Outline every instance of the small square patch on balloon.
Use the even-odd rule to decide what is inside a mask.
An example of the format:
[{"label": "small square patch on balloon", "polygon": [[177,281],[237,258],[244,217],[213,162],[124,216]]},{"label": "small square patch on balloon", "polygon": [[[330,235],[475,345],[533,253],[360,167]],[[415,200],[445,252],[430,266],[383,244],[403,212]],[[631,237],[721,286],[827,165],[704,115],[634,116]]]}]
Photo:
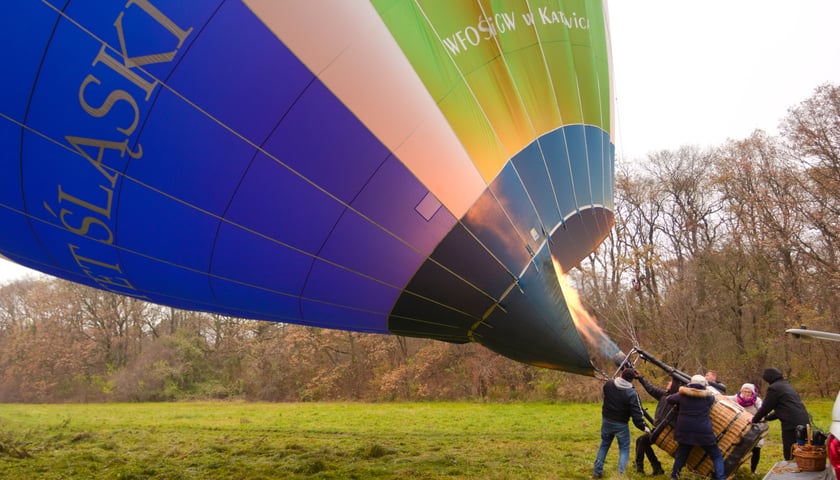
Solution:
[{"label": "small square patch on balloon", "polygon": [[416,211],[429,222],[441,206],[440,201],[430,192],[428,192],[415,208]]}]

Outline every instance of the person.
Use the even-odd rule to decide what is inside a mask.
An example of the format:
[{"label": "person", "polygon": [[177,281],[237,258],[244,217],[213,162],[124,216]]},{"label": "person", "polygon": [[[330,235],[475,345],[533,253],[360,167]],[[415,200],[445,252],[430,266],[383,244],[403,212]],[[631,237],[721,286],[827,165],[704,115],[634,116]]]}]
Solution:
[{"label": "person", "polygon": [[722,393],[726,393],[726,385],[718,381],[718,375],[717,371],[713,370],[706,370],[705,377],[707,381],[708,386],[715,388],[718,392]]},{"label": "person", "polygon": [[[745,411],[754,415],[762,407],[763,401],[758,395],[755,385],[750,383],[744,383],[741,387],[738,393],[734,395],[725,397],[728,399],[740,405]],[[750,470],[752,474],[755,474],[760,459],[761,449],[764,443],[764,439],[761,439],[758,443],[752,450],[752,454],[750,462]]]},{"label": "person", "polygon": [[602,478],[604,465],[607,454],[614,438],[617,439],[619,450],[619,463],[618,468],[619,474],[623,474],[629,461],[630,451],[630,433],[628,424],[631,419],[636,427],[643,431],[647,429],[644,420],[640,400],[631,382],[636,375],[633,369],[628,368],[621,371],[620,376],[604,384],[603,391],[601,441],[594,465],[592,478]]},{"label": "person", "polygon": [[[665,418],[671,407],[666,400],[668,396],[677,392],[681,383],[676,381],[672,378],[664,389],[654,385],[641,375],[637,375],[637,378],[642,385],[646,392],[658,401],[654,416],[654,426],[658,426]],[[651,445],[652,441],[650,432],[646,432],[638,437],[636,441],[636,453],[635,462],[637,473],[644,473],[644,458],[647,457],[652,467],[652,471],[651,475],[659,475],[665,473],[660,462]]]},{"label": "person", "polygon": [[771,367],[764,370],[762,377],[769,385],[762,405],[753,416],[752,422],[757,423],[776,419],[780,420],[784,459],[790,461],[792,454],[791,450],[795,441],[797,425],[806,425],[810,423],[810,417],[805,406],[796,390],[784,379],[782,373],[778,368]]},{"label": "person", "polygon": [[690,452],[694,446],[701,446],[713,463],[716,480],[725,480],[726,476],[723,456],[718,446],[712,425],[710,414],[711,409],[715,402],[713,390],[707,389],[707,379],[702,375],[694,375],[687,386],[679,388],[678,392],[667,397],[667,403],[679,406],[678,416],[674,432],[674,438],[678,443],[671,475],[671,479],[678,479],[680,473],[688,458]]}]

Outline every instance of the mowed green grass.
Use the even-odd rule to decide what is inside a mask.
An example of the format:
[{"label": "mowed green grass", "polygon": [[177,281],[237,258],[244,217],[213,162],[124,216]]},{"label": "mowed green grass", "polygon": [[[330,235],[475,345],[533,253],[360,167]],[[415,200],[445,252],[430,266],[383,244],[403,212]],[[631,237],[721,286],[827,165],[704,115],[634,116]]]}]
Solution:
[{"label": "mowed green grass", "polygon": [[[600,404],[486,403],[205,403],[84,404],[56,405],[0,405],[0,479],[170,479],[582,479],[589,478],[599,442]],[[762,474],[782,457],[777,421],[762,455]],[[832,400],[807,401],[818,427],[828,428]],[[617,478],[617,447],[614,443],[608,457],[605,478]],[[736,479],[753,478],[743,466]],[[629,469],[625,478],[645,478]],[[667,468],[673,459],[659,451]],[[631,429],[634,440],[640,432]]]}]

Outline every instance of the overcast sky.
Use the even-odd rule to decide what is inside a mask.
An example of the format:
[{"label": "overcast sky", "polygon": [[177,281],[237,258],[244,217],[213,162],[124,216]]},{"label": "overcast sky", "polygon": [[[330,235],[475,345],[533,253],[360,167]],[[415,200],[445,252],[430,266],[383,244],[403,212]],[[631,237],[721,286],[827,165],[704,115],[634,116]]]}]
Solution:
[{"label": "overcast sky", "polygon": [[716,146],[723,144],[727,138],[743,139],[759,128],[775,135],[779,123],[787,111],[812,95],[817,86],[824,83],[840,84],[840,0],[711,0],[699,1],[677,0],[608,0],[613,64],[614,94],[616,101],[617,158],[638,159],[653,151],[675,149],[683,145]]},{"label": "overcast sky", "polygon": [[[643,159],[647,153],[687,145],[718,146],[728,138],[741,139],[760,128],[773,134],[787,110],[809,97],[817,86],[824,83],[840,84],[840,0],[608,0],[613,63],[614,94],[616,102],[616,150],[618,159]],[[32,271],[0,259],[0,285]]]}]

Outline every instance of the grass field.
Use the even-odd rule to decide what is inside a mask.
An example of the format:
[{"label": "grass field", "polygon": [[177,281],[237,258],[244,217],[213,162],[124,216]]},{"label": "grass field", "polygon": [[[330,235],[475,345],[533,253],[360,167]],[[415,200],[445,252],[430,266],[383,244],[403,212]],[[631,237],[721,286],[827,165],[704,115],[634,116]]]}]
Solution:
[{"label": "grass field", "polygon": [[[248,403],[144,403],[138,404],[0,405],[0,479],[168,479],[505,479],[589,479],[599,440],[600,404],[360,403],[306,403],[284,404]],[[773,423],[760,467],[763,475],[782,456],[777,421]],[[832,400],[806,402],[818,427],[828,427]],[[617,478],[617,447],[614,443],[607,461],[605,478]],[[753,478],[743,466],[735,479]],[[628,468],[627,479],[645,478]],[[666,468],[673,460],[660,450]],[[633,439],[640,433],[632,428]]]}]

